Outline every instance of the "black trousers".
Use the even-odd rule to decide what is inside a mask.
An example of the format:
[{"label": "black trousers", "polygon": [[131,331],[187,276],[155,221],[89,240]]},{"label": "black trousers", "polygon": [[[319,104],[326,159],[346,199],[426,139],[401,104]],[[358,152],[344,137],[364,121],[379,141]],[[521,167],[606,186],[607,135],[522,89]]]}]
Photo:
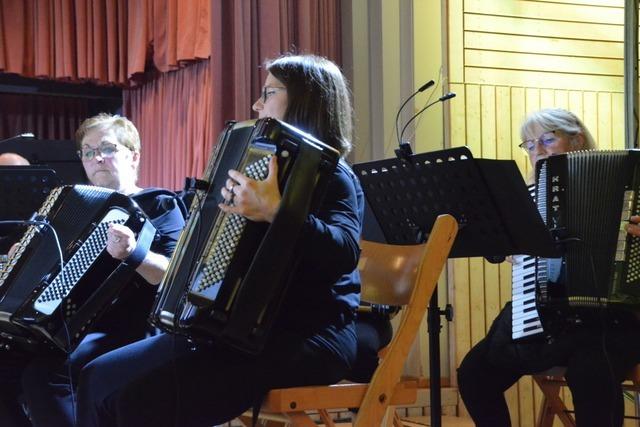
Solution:
[{"label": "black trousers", "polygon": [[25,427],[31,425],[22,408],[19,399],[23,392],[20,379],[25,367],[29,360],[29,355],[14,351],[2,350],[0,353],[0,426],[7,427]]},{"label": "black trousers", "polygon": [[640,325],[615,325],[607,322],[605,326],[586,326],[569,329],[554,339],[534,339],[527,342],[512,342],[511,337],[511,304],[507,303],[493,324],[487,336],[472,348],[463,360],[458,370],[458,383],[461,396],[471,416],[478,427],[498,427],[511,425],[508,408],[503,393],[524,375],[539,373],[554,366],[567,366],[565,377],[573,398],[577,426],[582,427],[622,426],[624,405],[620,384],[631,368],[640,361]]},{"label": "black trousers", "polygon": [[352,381],[366,383],[370,381],[379,363],[378,352],[381,348],[387,345],[391,341],[393,334],[393,329],[388,315],[373,313],[359,313],[355,323],[357,342],[357,357],[353,368],[347,378]]},{"label": "black trousers", "polygon": [[[256,357],[239,354],[224,347],[194,345],[183,337],[163,334],[134,343],[99,357],[87,365],[82,371],[78,393],[78,425],[83,427],[142,426],[173,427],[210,426],[229,421],[253,406],[258,406],[269,389],[308,385],[318,385],[334,383],[345,377],[355,358],[355,326],[351,323],[341,328],[329,327],[314,337],[302,338],[294,334],[280,333],[268,343],[264,351]],[[332,347],[343,354],[339,355],[328,349]]]}]

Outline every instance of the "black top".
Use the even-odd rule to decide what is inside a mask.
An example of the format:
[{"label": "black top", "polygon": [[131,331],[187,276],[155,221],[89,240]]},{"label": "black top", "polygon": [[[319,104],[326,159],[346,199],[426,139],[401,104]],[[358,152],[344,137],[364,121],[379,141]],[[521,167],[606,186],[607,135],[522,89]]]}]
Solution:
[{"label": "black top", "polygon": [[[105,313],[95,326],[95,330],[105,332],[116,330],[120,333],[130,334],[133,338],[138,337],[143,338],[150,328],[147,321],[157,289],[145,281],[140,275],[136,274],[129,285],[124,288],[118,299]],[[150,188],[141,191],[131,197],[147,215],[157,231],[150,249],[152,251],[170,258],[176,246],[180,233],[185,225],[184,210],[182,203],[173,192],[156,188]]]},{"label": "black top", "polygon": [[329,325],[341,324],[352,320],[360,301],[360,278],[357,268],[360,253],[359,242],[364,212],[364,199],[360,183],[348,166],[341,161],[329,182],[325,197],[317,214],[308,216],[301,232],[300,248],[304,251],[279,315],[278,323],[281,328],[311,334]]}]

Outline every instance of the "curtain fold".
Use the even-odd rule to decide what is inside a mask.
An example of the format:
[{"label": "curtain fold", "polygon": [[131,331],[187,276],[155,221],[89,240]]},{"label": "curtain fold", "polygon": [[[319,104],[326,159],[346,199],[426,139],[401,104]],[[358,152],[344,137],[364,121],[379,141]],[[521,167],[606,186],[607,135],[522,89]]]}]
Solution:
[{"label": "curtain fold", "polygon": [[326,57],[341,65],[341,41],[340,0],[251,0],[240,2],[234,2],[232,7],[226,2],[213,1],[211,13],[212,43],[212,55],[211,70],[213,74],[212,95],[217,100],[212,107],[214,131],[219,132],[227,120],[247,119],[252,116],[251,106],[259,94],[266,75],[262,65],[266,59],[274,58],[286,52],[303,53],[312,53]]},{"label": "curtain fold", "polygon": [[200,176],[205,167],[214,140],[211,118],[211,83],[210,60],[205,60],[189,66],[178,71],[160,74],[156,79],[136,88],[123,91],[124,114],[135,124],[139,131],[142,145],[139,182],[143,186],[156,186],[176,190],[182,189],[185,176]]},{"label": "curtain fold", "polygon": [[[125,112],[140,130],[143,147],[139,183],[144,186],[160,186],[172,189],[181,189],[186,176],[200,177],[220,131],[227,120],[244,120],[255,116],[250,108],[260,92],[266,73],[261,66],[265,60],[290,51],[319,54],[341,64],[340,0],[254,0],[230,1],[210,0],[211,60],[164,74],[140,88],[124,90]],[[173,0],[161,0],[162,7],[171,7]],[[193,55],[199,55],[201,47],[196,46]],[[163,56],[167,53],[154,51],[154,55]],[[193,10],[181,12],[195,16]],[[205,25],[202,19],[203,14],[199,14],[201,25]]]},{"label": "curtain fold", "polygon": [[209,17],[211,0],[23,0],[3,0],[0,4],[0,72],[13,73],[23,76],[74,81],[92,81],[102,84],[116,84],[126,86],[139,81],[141,74],[148,70],[147,64],[162,72],[178,69],[186,63],[210,57],[211,50],[211,38]]}]

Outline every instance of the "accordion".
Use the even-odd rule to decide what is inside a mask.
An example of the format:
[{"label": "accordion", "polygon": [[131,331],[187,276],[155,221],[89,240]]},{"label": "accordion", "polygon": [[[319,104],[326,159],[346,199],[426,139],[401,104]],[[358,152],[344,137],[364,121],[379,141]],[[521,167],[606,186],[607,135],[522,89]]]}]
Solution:
[{"label": "accordion", "polygon": [[[555,258],[525,258],[523,264],[527,269],[517,274],[525,284],[517,287],[522,293],[513,297],[513,324],[522,323],[524,335],[553,334],[571,324],[578,324],[598,319],[603,310],[623,315],[627,312],[640,311],[640,238],[629,235],[625,228],[631,216],[640,213],[638,198],[640,187],[640,151],[580,151],[550,157],[537,162],[535,199],[541,215],[561,250],[562,256]],[[526,312],[518,313],[516,308],[528,306]]]},{"label": "accordion", "polygon": [[[328,182],[339,161],[339,152],[311,136],[281,121],[268,118],[229,124],[222,132],[191,206],[188,222],[179,240],[165,277],[160,286],[150,318],[152,324],[168,332],[186,335],[193,339],[208,341],[212,339],[248,354],[258,354],[262,349],[287,289],[291,274],[295,267],[298,235],[309,212],[315,211],[322,200]],[[272,155],[278,158],[278,183],[283,199],[272,224],[251,221],[238,215],[224,213],[217,205],[223,201],[219,190],[225,185],[229,169],[235,169],[256,180],[265,179],[268,173],[268,164]]]},{"label": "accordion", "polygon": [[[30,225],[17,244],[17,249],[0,268],[0,332],[1,346],[8,349],[14,347],[29,351],[55,350],[70,353],[90,330],[93,324],[117,297],[122,287],[128,284],[135,271],[124,262],[114,259],[106,250],[109,224],[123,224],[138,234],[139,247],[150,245],[156,230],[136,203],[126,196],[111,190],[94,186],[76,185],[58,187],[51,192],[37,213],[38,221],[29,221]],[[142,243],[141,235],[147,236]]]}]

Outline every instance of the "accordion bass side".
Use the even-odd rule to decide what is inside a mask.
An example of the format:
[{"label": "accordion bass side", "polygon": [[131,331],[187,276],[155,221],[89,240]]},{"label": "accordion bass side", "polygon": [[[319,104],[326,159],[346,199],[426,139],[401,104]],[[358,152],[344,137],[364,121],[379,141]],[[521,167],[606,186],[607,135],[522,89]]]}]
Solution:
[{"label": "accordion bass side", "polygon": [[[136,203],[126,196],[108,189],[83,185],[57,187],[49,195],[38,212],[38,217],[48,224],[30,225],[17,244],[17,249],[0,270],[0,335],[4,348],[16,347],[31,351],[53,349],[69,353],[89,331],[102,312],[116,299],[121,288],[127,284],[135,272],[106,252],[108,224],[124,224],[137,234],[144,228],[147,233],[155,233],[155,229]],[[49,226],[55,230],[60,246],[58,246]]]},{"label": "accordion bass side", "polygon": [[[186,335],[194,339],[207,340],[214,338],[244,352],[256,354],[261,351],[288,285],[288,276],[295,270],[297,237],[308,213],[315,211],[322,199],[327,183],[339,160],[339,152],[284,122],[269,118],[229,124],[221,134],[204,175],[203,185],[194,198],[186,227],[181,236],[165,277],[160,286],[150,318],[152,323],[166,331]],[[228,177],[228,169],[235,169],[256,180],[265,179],[268,173],[268,162],[273,155],[278,157],[278,179],[282,200],[278,213],[271,224],[250,221],[238,215],[225,213],[217,207],[222,200],[220,192]]]},{"label": "accordion bass side", "polygon": [[545,331],[552,331],[568,321],[580,322],[602,309],[640,312],[640,238],[629,235],[625,228],[631,216],[639,213],[640,169],[640,152],[635,150],[624,151],[580,151],[552,157],[539,161],[536,170],[536,197],[539,210],[548,227],[563,249],[563,256],[555,259],[540,258],[536,259],[536,302]]}]

